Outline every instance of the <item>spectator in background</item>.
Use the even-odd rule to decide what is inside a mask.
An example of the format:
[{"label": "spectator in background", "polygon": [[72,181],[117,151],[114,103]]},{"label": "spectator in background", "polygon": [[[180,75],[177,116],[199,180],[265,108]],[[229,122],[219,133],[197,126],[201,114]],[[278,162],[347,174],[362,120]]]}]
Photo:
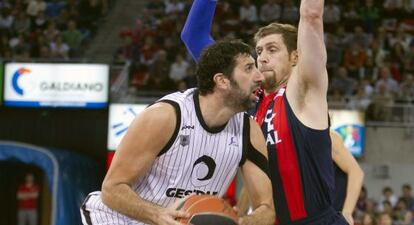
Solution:
[{"label": "spectator in background", "polygon": [[[404,80],[400,85],[400,88],[398,96],[398,100],[404,103],[411,103],[414,99],[414,79],[412,74],[406,74]],[[403,193],[404,195],[404,192]],[[410,205],[411,207],[411,204]]]},{"label": "spectator in background", "polygon": [[362,220],[360,224],[363,225],[375,225],[377,224],[375,218],[376,217],[372,214],[368,213],[364,213],[362,217]]},{"label": "spectator in background", "polygon": [[[371,102],[371,99],[369,93],[368,95],[366,90],[369,89],[370,86],[362,83],[358,86],[356,93],[356,95],[351,98],[348,103],[348,107],[352,109],[362,110],[362,111],[367,109]],[[371,89],[373,89],[372,86]]]},{"label": "spectator in background", "polygon": [[146,37],[144,43],[144,44],[140,49],[140,53],[141,57],[140,61],[145,64],[149,66],[150,65],[154,62],[155,56],[159,50],[159,49],[154,43],[154,41],[152,37]]},{"label": "spectator in background", "polygon": [[14,20],[14,16],[11,13],[9,9],[5,8],[1,9],[0,10],[0,32],[3,33],[12,33],[12,29]]},{"label": "spectator in background", "polygon": [[356,1],[351,1],[352,0],[344,2],[345,8],[343,11],[343,15],[344,23],[347,28],[352,28],[354,24],[358,24],[359,18],[358,9],[357,11],[358,5]]},{"label": "spectator in background", "polygon": [[363,27],[368,33],[372,33],[375,29],[379,22],[380,16],[380,11],[378,7],[374,5],[374,0],[365,0],[365,2],[364,6],[360,7],[358,13],[360,19],[362,23]]},{"label": "spectator in background", "polygon": [[281,20],[285,23],[296,24],[298,23],[299,19],[299,10],[294,1],[295,0],[285,0],[284,3]]},{"label": "spectator in background", "polygon": [[76,22],[74,20],[70,20],[69,22],[68,20],[67,30],[62,33],[63,40],[70,48],[70,55],[73,56],[79,56],[81,44],[82,42],[82,35],[80,31],[77,28]]},{"label": "spectator in background", "polygon": [[156,54],[154,58],[154,61],[150,67],[149,80],[149,84],[153,89],[158,90],[171,90],[172,87],[173,89],[173,84],[171,84],[171,83],[168,76],[169,74],[170,64],[167,60],[167,55],[165,51],[161,50],[156,53]]},{"label": "spectator in background", "polygon": [[117,50],[114,57],[114,63],[124,63],[129,60],[134,58],[133,57],[134,53],[133,54],[134,49],[137,51],[139,50],[134,48],[134,45],[134,44],[131,36],[126,36],[122,38],[123,42],[123,43]]},{"label": "spectator in background", "polygon": [[402,10],[403,6],[403,0],[385,0],[383,4],[383,6],[385,10],[393,12]]},{"label": "spectator in background", "polygon": [[356,85],[356,80],[348,76],[348,72],[346,68],[344,67],[339,67],[336,71],[335,75],[332,79],[331,88],[332,90],[336,90],[340,92],[341,96],[350,96],[354,93]]},{"label": "spectator in background", "polygon": [[47,4],[46,13],[47,17],[52,18],[56,18],[64,7],[65,5],[65,3],[60,1],[49,1]]},{"label": "spectator in background", "polygon": [[405,9],[407,13],[412,13],[414,10],[414,0],[405,0],[404,9]]},{"label": "spectator in background", "polygon": [[48,19],[46,17],[44,12],[42,11],[41,11],[34,20],[33,23],[33,30],[38,31],[41,33],[40,31],[45,29],[47,26]]},{"label": "spectator in background", "polygon": [[146,6],[146,8],[150,14],[155,16],[156,17],[162,17],[164,12],[165,12],[165,5],[163,1],[164,0],[152,0],[147,2],[149,3]]},{"label": "spectator in background", "polygon": [[177,53],[175,62],[171,65],[169,76],[170,79],[177,83],[180,81],[184,80],[187,76],[188,75],[187,72],[189,65],[189,63],[184,60],[182,55]]},{"label": "spectator in background", "polygon": [[49,43],[55,40],[56,38],[60,33],[60,31],[56,28],[56,24],[52,19],[48,24],[47,29],[43,31],[43,33],[46,39]]},{"label": "spectator in background", "polygon": [[[375,85],[375,92],[379,93],[381,88],[384,88],[384,92],[393,97],[397,95],[399,91],[399,89],[398,82],[394,79],[393,79],[389,68],[387,67],[382,67],[380,71],[380,76]],[[391,193],[388,192],[390,191],[387,187],[387,189],[384,189],[384,191],[387,191],[386,196],[384,192],[383,194],[387,197],[386,199],[391,201],[393,204],[394,207],[397,199],[394,195],[393,200],[388,199],[388,194],[392,194],[392,189],[391,189]]]},{"label": "spectator in background", "polygon": [[355,26],[354,31],[352,35],[352,42],[358,44],[362,49],[366,49],[369,47],[370,39],[368,35],[366,34],[361,26]]},{"label": "spectator in background", "polygon": [[[402,193],[401,198],[405,200],[407,207],[408,210],[413,211],[414,211],[414,198],[412,195],[412,190],[411,185],[407,184],[403,184],[405,185],[402,185],[401,190]],[[412,94],[414,93],[414,87],[413,83],[414,83],[413,75],[412,74],[408,74],[406,78],[411,77],[408,79],[410,79],[412,91],[413,91]],[[414,95],[412,95],[413,96],[414,98]]]},{"label": "spectator in background", "polygon": [[243,0],[243,4],[240,6],[239,11],[239,16],[240,21],[244,21],[252,23],[256,22],[258,19],[257,13],[257,9],[255,5],[250,2],[250,0]]},{"label": "spectator in background", "polygon": [[390,215],[387,213],[381,213],[379,216],[378,221],[378,225],[392,225],[392,219],[391,215]]},{"label": "spectator in background", "polygon": [[375,66],[374,59],[371,55],[372,54],[367,54],[367,57],[364,66],[360,68],[359,73],[359,79],[365,79],[369,81],[370,82],[377,79],[378,78],[378,74],[379,72],[377,67]]},{"label": "spectator in background", "polygon": [[396,44],[396,43],[400,43],[402,46],[404,50],[404,51],[408,49],[411,41],[413,40],[412,36],[408,34],[403,26],[400,26],[394,35],[389,36],[389,45],[392,46]]},{"label": "spectator in background", "polygon": [[69,46],[65,43],[64,43],[62,38],[59,34],[55,39],[55,41],[51,43],[50,44],[50,52],[52,57],[59,59],[65,59],[65,60],[69,59],[69,50],[70,50]]},{"label": "spectator in background", "polygon": [[185,3],[177,0],[167,0],[165,4],[165,13],[167,14],[171,14],[183,12],[185,7]]},{"label": "spectator in background", "polygon": [[358,201],[357,199],[356,209],[360,210],[361,211],[365,211],[366,209],[368,198],[368,194],[367,190],[365,186],[362,186],[359,196]]},{"label": "spectator in background", "polygon": [[275,2],[277,1],[275,0],[267,0],[266,3],[261,6],[260,11],[260,20],[265,23],[269,23],[270,22],[279,20],[281,15],[281,8],[279,4]]},{"label": "spectator in background", "polygon": [[325,38],[327,54],[327,66],[328,70],[332,68],[335,68],[339,66],[342,62],[343,49],[339,46],[336,44],[337,40],[336,36],[333,34],[328,32],[326,33],[325,34]]},{"label": "spectator in background", "polygon": [[29,15],[32,21],[37,17],[40,12],[45,12],[46,10],[47,5],[45,1],[41,0],[29,0],[28,3],[26,11],[27,15]]},{"label": "spectator in background", "polygon": [[[371,41],[370,47],[367,51],[367,56],[370,56],[368,57],[373,58],[375,67],[383,67],[385,64],[385,62],[384,62],[387,55],[387,52],[382,48],[379,40],[375,39]],[[377,78],[375,75],[373,78]]]},{"label": "spectator in background", "polygon": [[407,203],[404,198],[400,198],[397,203],[394,211],[394,215],[396,222],[395,220],[395,225],[411,225],[412,219],[413,218],[412,213],[407,207]]},{"label": "spectator in background", "polygon": [[25,182],[19,186],[17,193],[18,207],[18,225],[36,225],[37,223],[38,212],[37,210],[38,208],[37,203],[39,195],[39,187],[35,182],[33,174],[29,173],[25,175]]},{"label": "spectator in background", "polygon": [[323,18],[325,24],[328,31],[331,31],[334,27],[337,23],[338,24],[341,18],[341,11],[338,5],[337,5],[332,1],[327,1],[326,5],[325,3]]},{"label": "spectator in background", "polygon": [[414,38],[409,45],[409,49],[406,53],[404,58],[404,62],[405,68],[407,71],[414,72]]},{"label": "spectator in background", "polygon": [[[384,203],[385,202],[388,202],[390,205],[391,209],[396,206],[398,200],[397,196],[393,193],[393,191],[391,187],[388,186],[383,188],[382,195],[380,201]],[[382,211],[388,211],[386,210],[384,204],[382,205],[383,206],[379,205],[379,210]]]},{"label": "spectator in background", "polygon": [[27,15],[22,11],[18,13],[16,18],[14,21],[13,25],[13,29],[14,29],[16,33],[29,32],[31,28],[31,22],[29,18],[28,19]]},{"label": "spectator in background", "polygon": [[365,64],[366,58],[366,54],[365,52],[357,42],[351,42],[350,47],[345,50],[344,55],[343,64],[348,71],[349,72],[349,76],[354,79],[358,79],[360,67],[361,69]]}]

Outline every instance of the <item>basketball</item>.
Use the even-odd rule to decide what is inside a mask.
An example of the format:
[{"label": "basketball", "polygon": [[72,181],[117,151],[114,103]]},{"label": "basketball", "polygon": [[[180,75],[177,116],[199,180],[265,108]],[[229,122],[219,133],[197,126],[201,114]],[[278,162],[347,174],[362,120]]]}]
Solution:
[{"label": "basketball", "polygon": [[231,205],[224,200],[218,197],[209,195],[193,195],[183,200],[177,208],[177,210],[181,210],[189,213],[192,215],[190,219],[179,219],[178,221],[183,224],[204,225],[237,225],[238,218],[236,213],[233,209]]}]

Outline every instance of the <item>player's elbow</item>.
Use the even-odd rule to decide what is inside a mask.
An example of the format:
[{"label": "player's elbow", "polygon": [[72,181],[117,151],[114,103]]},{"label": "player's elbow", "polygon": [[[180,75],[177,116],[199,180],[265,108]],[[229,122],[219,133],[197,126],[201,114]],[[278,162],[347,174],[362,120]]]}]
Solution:
[{"label": "player's elbow", "polygon": [[102,185],[101,192],[101,194],[102,202],[106,205],[110,206],[112,202],[113,197],[112,195],[114,192],[114,185],[109,182],[105,180],[104,181]]},{"label": "player's elbow", "polygon": [[353,178],[351,179],[356,180],[363,181],[364,177],[364,172],[359,165],[356,165],[352,168],[351,173],[353,174]]},{"label": "player's elbow", "polygon": [[358,166],[357,170],[358,176],[359,176],[361,180],[363,180],[365,175],[363,169],[362,171],[361,167]]}]

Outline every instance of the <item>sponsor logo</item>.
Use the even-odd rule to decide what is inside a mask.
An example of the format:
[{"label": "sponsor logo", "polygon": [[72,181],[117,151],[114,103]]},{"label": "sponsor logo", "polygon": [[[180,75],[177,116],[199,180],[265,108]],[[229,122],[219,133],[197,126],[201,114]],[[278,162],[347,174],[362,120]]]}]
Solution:
[{"label": "sponsor logo", "polygon": [[216,195],[219,193],[216,191],[212,191],[214,192],[208,191],[204,191],[193,189],[195,190],[189,190],[178,188],[168,188],[166,192],[166,196],[169,197],[182,198],[184,197],[192,194],[203,195],[207,194],[208,195]]},{"label": "sponsor logo", "polygon": [[32,71],[24,67],[19,69],[13,74],[12,79],[12,85],[13,89],[17,94],[22,96],[24,95],[24,91],[22,87],[19,84],[19,80],[23,75],[28,74]]}]

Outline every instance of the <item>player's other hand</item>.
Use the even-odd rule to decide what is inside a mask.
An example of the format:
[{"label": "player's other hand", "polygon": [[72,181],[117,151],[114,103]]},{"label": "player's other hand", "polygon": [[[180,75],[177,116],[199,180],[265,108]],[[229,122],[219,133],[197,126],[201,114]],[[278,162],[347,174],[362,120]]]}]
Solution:
[{"label": "player's other hand", "polygon": [[352,213],[350,213],[342,212],[342,214],[348,223],[350,225],[354,225],[354,221],[352,215]]}]

